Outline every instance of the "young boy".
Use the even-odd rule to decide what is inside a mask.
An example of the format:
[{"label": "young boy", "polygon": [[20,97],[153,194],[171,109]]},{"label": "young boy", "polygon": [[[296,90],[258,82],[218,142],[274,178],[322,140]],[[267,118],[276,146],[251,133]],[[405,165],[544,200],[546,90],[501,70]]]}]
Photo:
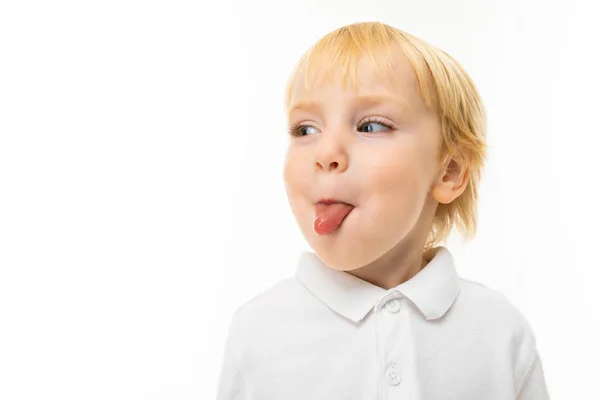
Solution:
[{"label": "young boy", "polygon": [[475,232],[478,185],[485,155],[485,115],[476,89],[466,72],[449,55],[410,35],[385,24],[374,22],[347,25],[326,35],[303,56],[290,79],[285,100],[291,135],[284,170],[285,184],[290,206],[305,239],[314,251],[301,254],[295,276],[282,281],[237,309],[230,325],[218,391],[218,400],[335,400],[416,399],[472,400],[549,399],[533,332],[524,316],[502,295],[482,285],[458,277],[450,250],[440,245],[456,225],[467,238]]}]

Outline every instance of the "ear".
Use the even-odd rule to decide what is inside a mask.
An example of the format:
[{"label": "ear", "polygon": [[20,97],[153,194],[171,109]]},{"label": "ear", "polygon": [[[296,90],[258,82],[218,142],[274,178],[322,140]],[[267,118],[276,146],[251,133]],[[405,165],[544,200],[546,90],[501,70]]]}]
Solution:
[{"label": "ear", "polygon": [[463,193],[468,183],[469,177],[469,171],[467,167],[458,163],[458,162],[452,159],[444,165],[446,165],[445,169],[441,172],[438,179],[434,184],[432,190],[432,194],[436,201],[443,204],[449,204]]}]

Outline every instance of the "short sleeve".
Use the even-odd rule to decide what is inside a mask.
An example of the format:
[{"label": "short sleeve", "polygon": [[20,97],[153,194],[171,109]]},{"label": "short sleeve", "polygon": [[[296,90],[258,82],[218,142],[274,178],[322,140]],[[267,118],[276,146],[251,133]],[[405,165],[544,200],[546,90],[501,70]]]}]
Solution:
[{"label": "short sleeve", "polygon": [[217,390],[217,400],[244,400],[244,384],[242,375],[237,366],[235,360],[235,341],[236,331],[234,327],[235,315],[230,323],[224,351]]},{"label": "short sleeve", "polygon": [[536,351],[532,364],[524,381],[517,398],[519,400],[550,400],[546,385],[543,368],[539,354]]}]

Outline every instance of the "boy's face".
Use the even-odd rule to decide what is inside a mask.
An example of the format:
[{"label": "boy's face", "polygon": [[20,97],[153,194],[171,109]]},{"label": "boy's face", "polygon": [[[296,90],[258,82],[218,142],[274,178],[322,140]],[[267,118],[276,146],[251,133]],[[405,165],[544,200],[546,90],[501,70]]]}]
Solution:
[{"label": "boy's face", "polygon": [[[440,125],[435,111],[426,107],[420,95],[417,80],[411,65],[402,52],[395,56],[395,82],[391,85],[374,77],[366,59],[360,61],[357,71],[359,83],[356,93],[349,85],[344,91],[339,78],[317,86],[313,84],[309,93],[304,87],[301,73],[293,89],[292,110],[288,116],[290,128],[302,124],[295,132],[301,136],[291,136],[284,168],[284,179],[290,206],[304,237],[315,252],[326,264],[335,269],[349,271],[371,263],[402,242],[409,243],[428,232],[435,205],[433,190],[440,177],[437,156]],[[336,230],[327,234],[314,227],[315,217],[323,206],[316,205],[322,198],[332,198],[354,206]],[[312,104],[302,107],[293,109],[293,104]]]}]

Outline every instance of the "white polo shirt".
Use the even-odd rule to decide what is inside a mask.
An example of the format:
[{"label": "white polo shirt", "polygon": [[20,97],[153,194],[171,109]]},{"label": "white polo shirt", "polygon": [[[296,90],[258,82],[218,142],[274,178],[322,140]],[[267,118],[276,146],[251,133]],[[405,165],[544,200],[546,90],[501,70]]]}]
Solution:
[{"label": "white polo shirt", "polygon": [[218,400],[373,400],[377,399],[446,400],[470,400],[549,399],[533,332],[523,315],[502,295],[480,284],[457,277],[452,254],[444,247],[438,247],[433,259],[413,278],[388,291],[346,273],[329,268],[312,252],[301,253],[295,276],[282,281],[237,309],[230,323],[218,389]]}]

